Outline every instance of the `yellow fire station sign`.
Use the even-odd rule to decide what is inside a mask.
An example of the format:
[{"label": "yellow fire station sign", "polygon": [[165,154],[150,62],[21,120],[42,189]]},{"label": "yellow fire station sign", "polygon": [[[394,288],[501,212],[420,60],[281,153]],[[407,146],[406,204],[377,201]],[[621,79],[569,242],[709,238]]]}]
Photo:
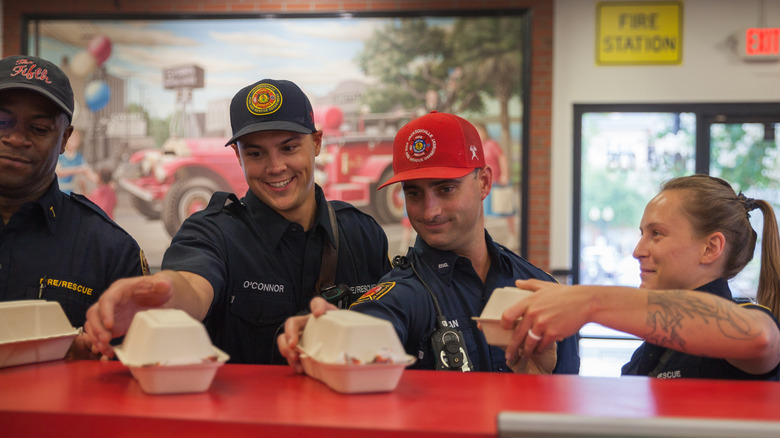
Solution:
[{"label": "yellow fire station sign", "polygon": [[682,59],[682,1],[659,1],[657,2],[601,2],[597,4],[596,49],[596,65],[638,65],[661,64],[680,64]]}]

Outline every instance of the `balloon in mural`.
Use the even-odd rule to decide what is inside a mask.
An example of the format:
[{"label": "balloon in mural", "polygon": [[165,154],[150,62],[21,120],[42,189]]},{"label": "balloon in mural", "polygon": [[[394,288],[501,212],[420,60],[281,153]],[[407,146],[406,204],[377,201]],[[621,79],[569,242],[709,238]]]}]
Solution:
[{"label": "balloon in mural", "polygon": [[96,60],[91,54],[86,51],[79,51],[72,59],[70,64],[71,70],[76,76],[80,77],[84,77],[94,71],[97,66]]},{"label": "balloon in mural", "polygon": [[109,102],[110,96],[110,90],[107,84],[102,81],[97,80],[89,82],[85,88],[85,100],[88,108],[93,112],[98,111],[104,107]]},{"label": "balloon in mural", "polygon": [[109,57],[111,53],[112,47],[110,40],[105,35],[97,35],[90,40],[87,47],[87,51],[93,56],[98,66],[102,65]]}]

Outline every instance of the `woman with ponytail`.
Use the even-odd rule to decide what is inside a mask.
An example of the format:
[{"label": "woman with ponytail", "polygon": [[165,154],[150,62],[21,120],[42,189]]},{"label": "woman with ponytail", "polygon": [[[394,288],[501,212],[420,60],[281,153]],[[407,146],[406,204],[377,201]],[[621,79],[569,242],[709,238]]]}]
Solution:
[{"label": "woman with ponytail", "polygon": [[[598,286],[565,286],[533,280],[517,281],[517,287],[536,292],[505,311],[501,320],[505,328],[515,327],[512,342],[506,349],[507,360],[511,363],[524,351],[542,351],[555,340],[577,333],[584,323],[593,322],[635,335],[645,340],[622,370],[623,375],[646,375],[659,378],[705,378],[775,380],[780,378],[780,297],[780,239],[773,209],[766,201],[747,198],[741,193],[737,194],[725,180],[705,175],[695,175],[673,179],[664,184],[660,193],[647,204],[640,226],[641,236],[633,255],[640,263],[641,288]],[[759,285],[756,303],[738,304],[733,299],[727,282],[740,272],[753,257],[757,236],[749,221],[750,213],[759,209],[764,217]]]}]

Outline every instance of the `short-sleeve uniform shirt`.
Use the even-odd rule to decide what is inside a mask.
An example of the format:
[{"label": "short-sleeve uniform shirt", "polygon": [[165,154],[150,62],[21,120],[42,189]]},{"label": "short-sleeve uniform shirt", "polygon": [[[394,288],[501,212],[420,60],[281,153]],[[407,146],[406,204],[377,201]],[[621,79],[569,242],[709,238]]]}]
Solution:
[{"label": "short-sleeve uniform shirt", "polygon": [[[379,284],[351,306],[353,310],[388,320],[392,323],[407,353],[416,357],[418,361],[411,367],[422,369],[435,369],[435,360],[430,338],[435,327],[437,315],[432,299],[412,268],[411,263],[436,296],[449,327],[459,329],[463,335],[469,358],[475,371],[495,371],[512,372],[505,362],[505,353],[500,347],[490,346],[472,318],[481,314],[488,299],[496,288],[514,286],[514,280],[534,278],[549,281],[556,281],[551,276],[501,245],[494,242],[486,230],[485,236],[491,262],[486,283],[482,282],[469,260],[450,251],[443,251],[431,247],[418,236],[414,247],[410,249],[407,255],[409,266],[396,268],[380,280]],[[576,337],[570,337],[558,343],[556,373],[578,374],[580,362]]]},{"label": "short-sleeve uniform shirt", "polygon": [[[645,341],[633,354],[629,362],[622,367],[622,375],[649,375],[656,378],[700,378],[746,380],[780,380],[780,364],[768,373],[761,375],[755,375],[747,373],[733,366],[726,359],[697,356],[665,348]],[[710,293],[725,299],[732,300],[732,295],[726,279],[718,279],[695,290],[705,293]],[[755,304],[742,304],[746,307],[754,308],[769,314],[780,329],[780,322],[774,317],[769,309]]]},{"label": "short-sleeve uniform shirt", "polygon": [[[249,190],[240,202],[233,196],[228,201],[225,193],[215,193],[208,208],[193,215],[184,222],[164,256],[162,268],[195,273],[209,281],[214,290],[214,299],[204,322],[215,345],[230,354],[232,363],[280,364],[287,363],[277,350],[276,339],[286,318],[308,309],[308,303],[315,294],[322,261],[322,249],[324,241],[332,245],[333,237],[326,200],[320,187],[315,186],[317,209],[314,225],[306,232],[300,224],[288,221],[259,199]],[[339,235],[338,262],[335,277],[335,284],[345,284],[356,296],[366,292],[391,268],[388,256],[388,242],[383,230],[374,219],[343,201],[331,201],[337,219]]]},{"label": "short-sleeve uniform shirt", "polygon": [[106,216],[103,211],[83,196],[74,194],[67,195],[60,191],[56,179],[42,197],[36,201],[24,203],[6,224],[0,223],[0,301],[31,299],[42,299],[60,302],[73,327],[79,327],[84,324],[86,311],[114,281],[121,278],[142,275],[146,269],[146,261],[139,246],[131,236]]}]

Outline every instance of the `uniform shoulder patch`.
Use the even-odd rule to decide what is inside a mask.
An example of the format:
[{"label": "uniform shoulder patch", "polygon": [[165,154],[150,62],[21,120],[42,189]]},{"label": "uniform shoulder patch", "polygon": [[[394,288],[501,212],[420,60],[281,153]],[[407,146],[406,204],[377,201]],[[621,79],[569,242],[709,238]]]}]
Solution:
[{"label": "uniform shoulder patch", "polygon": [[144,276],[150,275],[150,268],[147,259],[143,250],[140,250],[140,260],[142,271]]},{"label": "uniform shoulder patch", "polygon": [[374,287],[362,295],[356,302],[352,304],[353,306],[360,303],[369,301],[378,300],[388,293],[396,284],[395,282],[387,282],[378,284]]}]

